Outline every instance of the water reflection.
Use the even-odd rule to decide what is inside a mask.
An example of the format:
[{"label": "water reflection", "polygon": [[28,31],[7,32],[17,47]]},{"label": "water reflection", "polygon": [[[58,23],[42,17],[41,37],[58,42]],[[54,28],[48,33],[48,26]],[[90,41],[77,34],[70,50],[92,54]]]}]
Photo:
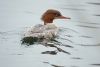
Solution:
[{"label": "water reflection", "polygon": [[92,2],[88,2],[88,4],[96,5],[100,5],[100,3]]},{"label": "water reflection", "polygon": [[85,9],[77,8],[60,8],[62,9],[71,10],[75,11],[73,10],[78,11],[85,11]]},{"label": "water reflection", "polygon": [[96,16],[100,16],[100,14],[95,14],[97,15],[93,15]]},{"label": "water reflection", "polygon": [[78,21],[79,23],[88,24],[96,25],[100,25],[100,23],[96,22],[98,23],[94,22],[96,23],[90,22],[84,22]]},{"label": "water reflection", "polygon": [[81,36],[79,37],[88,38],[92,38],[94,37],[88,36]]},{"label": "water reflection", "polygon": [[76,26],[87,28],[96,28],[96,29],[100,28],[100,27],[89,26],[83,25],[78,25]]},{"label": "water reflection", "polygon": [[96,66],[100,66],[100,64],[92,64],[90,65]]},{"label": "water reflection", "polygon": [[77,45],[86,47],[90,46],[91,47],[96,47],[94,46],[99,47],[100,45],[100,44],[75,44]]},{"label": "water reflection", "polygon": [[51,65],[53,67],[66,67],[64,66],[63,66],[52,64],[48,62],[43,62],[43,63]]}]

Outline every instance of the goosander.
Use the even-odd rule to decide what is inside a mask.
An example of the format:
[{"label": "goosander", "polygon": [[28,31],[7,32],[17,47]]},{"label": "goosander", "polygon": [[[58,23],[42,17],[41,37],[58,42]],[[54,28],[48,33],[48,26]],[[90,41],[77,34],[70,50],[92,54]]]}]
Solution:
[{"label": "goosander", "polygon": [[24,38],[22,39],[22,43],[26,43],[33,44],[34,42],[38,42],[39,41],[40,42],[41,41],[46,43],[51,40],[51,39],[56,37],[59,30],[59,28],[53,24],[53,20],[56,19],[70,19],[70,17],[65,17],[57,10],[51,9],[49,9],[45,12],[44,13],[41,18],[41,19],[44,23],[44,25],[40,24],[35,25],[35,26],[30,29],[24,34]]}]

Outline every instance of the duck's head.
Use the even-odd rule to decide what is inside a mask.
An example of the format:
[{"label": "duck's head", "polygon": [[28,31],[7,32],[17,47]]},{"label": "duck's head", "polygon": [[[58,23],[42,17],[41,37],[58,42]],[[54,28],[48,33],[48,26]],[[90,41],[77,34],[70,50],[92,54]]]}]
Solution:
[{"label": "duck's head", "polygon": [[48,24],[49,23],[53,23],[53,20],[56,19],[70,19],[70,17],[65,17],[57,10],[50,9],[48,10],[43,14],[41,19],[44,21],[44,25]]}]

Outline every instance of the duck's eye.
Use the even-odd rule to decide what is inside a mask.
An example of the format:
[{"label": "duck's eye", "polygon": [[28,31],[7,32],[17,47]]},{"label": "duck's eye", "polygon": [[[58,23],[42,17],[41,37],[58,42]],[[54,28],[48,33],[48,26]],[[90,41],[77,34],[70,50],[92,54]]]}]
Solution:
[{"label": "duck's eye", "polygon": [[56,14],[56,17],[61,16],[61,14]]}]

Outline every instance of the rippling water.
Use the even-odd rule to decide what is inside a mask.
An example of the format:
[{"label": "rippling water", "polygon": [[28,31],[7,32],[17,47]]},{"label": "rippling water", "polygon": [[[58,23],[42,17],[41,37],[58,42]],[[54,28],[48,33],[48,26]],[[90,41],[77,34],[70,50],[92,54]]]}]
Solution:
[{"label": "rippling water", "polygon": [[[23,0],[0,0],[0,67],[100,67],[100,24],[100,1],[98,0],[74,0],[56,0],[52,1],[42,0],[44,1],[36,0],[27,0],[29,1]],[[58,40],[56,41],[60,43],[60,45],[56,45],[56,47],[46,47],[40,44],[36,45],[27,46],[21,45],[21,43],[20,41],[22,37],[24,30],[29,27],[33,26],[42,22],[40,19],[42,13],[48,9],[56,9],[60,11],[64,16],[68,16],[72,18],[71,20],[55,20],[54,22],[57,26],[62,28],[63,30],[60,38],[56,39]]]}]

